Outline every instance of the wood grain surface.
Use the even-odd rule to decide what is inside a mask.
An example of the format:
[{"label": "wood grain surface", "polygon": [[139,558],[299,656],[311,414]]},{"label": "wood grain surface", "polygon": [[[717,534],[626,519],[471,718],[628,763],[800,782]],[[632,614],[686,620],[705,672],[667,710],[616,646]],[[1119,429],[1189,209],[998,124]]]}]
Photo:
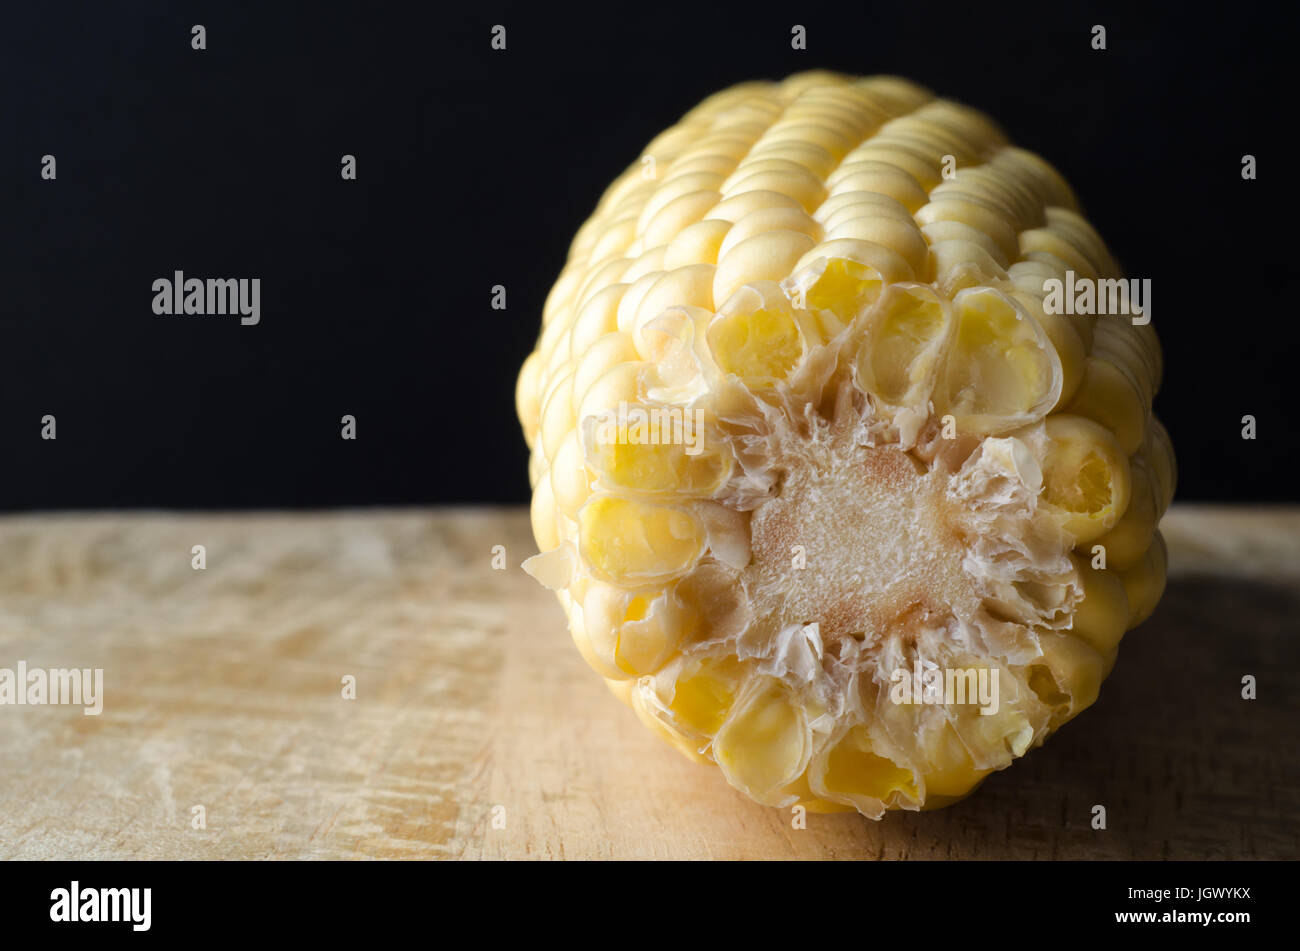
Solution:
[{"label": "wood grain surface", "polygon": [[[103,668],[105,701],[100,717],[69,706],[0,706],[0,858],[350,859],[829,858],[843,859],[1294,858],[1300,855],[1300,765],[1296,730],[1300,701],[1300,511],[1176,507],[1165,520],[1173,577],[1157,614],[1129,637],[1097,704],[1024,760],[990,778],[972,798],[942,812],[892,815],[877,823],[853,815],[807,816],[807,829],[793,828],[790,812],[755,805],[727,786],[716,770],[688,762],[645,730],[582,662],[567,636],[558,604],[517,566],[535,550],[524,510],[477,509],[250,515],[48,515],[0,518],[0,666]],[[1107,806],[1108,829],[1091,829],[1092,805]],[[1259,699],[1241,700],[1241,678],[1257,677]],[[491,549],[505,545],[509,569],[492,570]],[[191,568],[192,545],[206,546],[207,569]],[[341,680],[356,677],[357,699],[344,699]],[[193,807],[203,806],[207,828],[193,828]]]}]

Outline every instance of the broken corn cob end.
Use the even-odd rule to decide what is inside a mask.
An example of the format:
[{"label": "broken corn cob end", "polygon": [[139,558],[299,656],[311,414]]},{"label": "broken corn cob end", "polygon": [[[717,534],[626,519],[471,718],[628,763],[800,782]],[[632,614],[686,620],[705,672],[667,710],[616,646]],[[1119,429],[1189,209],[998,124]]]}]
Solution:
[{"label": "broken corn cob end", "polygon": [[1118,317],[1074,317],[1047,312],[1047,282],[1123,276],[1061,175],[1041,158],[1013,146],[986,116],[897,78],[804,73],[779,82],[749,82],[710,97],[656,139],[608,189],[572,242],[567,263],[544,305],[541,333],[517,380],[517,409],[531,453],[532,523],[540,552],[525,567],[557,593],[579,653],[651,730],[758,802],[880,817],[889,809],[933,809],[956,803],[1094,702],[1126,632],[1150,615],[1164,587],[1165,551],[1157,526],[1173,495],[1176,466],[1168,437],[1150,411],[1163,365],[1153,329]]}]

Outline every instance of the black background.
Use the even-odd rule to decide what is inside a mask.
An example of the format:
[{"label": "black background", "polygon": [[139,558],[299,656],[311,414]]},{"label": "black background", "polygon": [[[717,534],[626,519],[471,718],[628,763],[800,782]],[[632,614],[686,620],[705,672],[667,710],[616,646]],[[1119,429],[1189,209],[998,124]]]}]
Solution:
[{"label": "black background", "polygon": [[[1296,500],[1290,431],[1295,389],[1293,208],[1288,129],[1296,124],[1293,25],[1281,4],[1153,11],[1069,5],[680,4],[634,3],[586,7],[486,4],[461,12],[429,5],[37,4],[0,15],[0,508],[237,507],[526,501],[526,453],[514,412],[514,377],[540,326],[540,307],[574,234],[605,186],[650,139],[706,95],[733,83],[814,68],[904,75],[990,113],[1017,142],[1060,167],[1131,277],[1150,277],[1167,372],[1156,406],[1179,451],[1181,499],[1243,501]],[[262,322],[153,316],[151,283],[179,269],[194,277],[261,277]],[[48,152],[58,159],[58,181],[42,181],[39,161]],[[359,180],[340,180],[342,154],[357,155]],[[1241,180],[1242,154],[1258,156],[1259,181]],[[342,414],[358,417],[358,440],[339,438]],[[508,310],[490,309],[491,285],[508,287]],[[790,50],[792,24],[807,27],[808,50]],[[1092,24],[1107,26],[1108,50],[1090,49]],[[57,416],[58,440],[40,440],[40,418]],[[1242,441],[1240,418],[1258,417],[1259,439]],[[507,26],[507,51],[490,49],[492,25]],[[208,49],[192,51],[190,27],[206,26]]]}]

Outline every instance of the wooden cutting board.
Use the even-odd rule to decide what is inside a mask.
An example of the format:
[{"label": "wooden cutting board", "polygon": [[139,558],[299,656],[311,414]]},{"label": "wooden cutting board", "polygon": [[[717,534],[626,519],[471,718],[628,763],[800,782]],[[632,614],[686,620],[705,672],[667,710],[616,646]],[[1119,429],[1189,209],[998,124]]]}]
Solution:
[{"label": "wooden cutting board", "polygon": [[[939,813],[891,815],[877,823],[852,815],[811,816],[797,829],[789,812],[754,805],[726,785],[716,770],[688,762],[646,731],[579,659],[552,596],[518,568],[534,549],[524,509],[460,509],[252,515],[47,515],[0,518],[0,666],[104,668],[104,710],[97,718],[68,706],[0,706],[0,858],[986,858],[1296,858],[1300,853],[1300,764],[1295,733],[1300,704],[1300,509],[1175,508],[1164,524],[1171,551],[1171,583],[1157,615],[1130,636],[1097,704],[1027,759],[990,778],[974,797]],[[1258,678],[1258,700],[1240,699],[1244,675]],[[1107,806],[1107,829],[1090,827],[1095,803]],[[505,545],[508,569],[491,568],[494,545]],[[206,546],[206,569],[191,568],[194,545]],[[344,699],[344,677],[355,677],[356,699]]]}]

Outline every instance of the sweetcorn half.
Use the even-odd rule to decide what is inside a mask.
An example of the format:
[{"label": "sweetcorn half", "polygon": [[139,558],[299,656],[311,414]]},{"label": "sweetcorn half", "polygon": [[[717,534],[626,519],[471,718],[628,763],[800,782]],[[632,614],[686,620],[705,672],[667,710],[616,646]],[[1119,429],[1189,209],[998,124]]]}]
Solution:
[{"label": "sweetcorn half", "polygon": [[541,336],[517,379],[517,409],[531,453],[532,524],[540,552],[525,568],[557,593],[578,651],[647,725],[689,757],[716,765],[731,784],[760,803],[881,816],[887,809],[931,809],[961,799],[1095,701],[1125,633],[1150,615],[1165,586],[1165,550],[1157,526],[1174,493],[1175,465],[1169,438],[1150,410],[1163,367],[1151,324],[1119,316],[1064,316],[1045,304],[1051,282],[1121,278],[1119,268],[1059,173],[1040,157],[1012,146],[988,117],[900,79],[805,73],[777,82],[749,82],[710,97],[652,142],[605,194],[572,243],[567,264],[545,303]]}]

